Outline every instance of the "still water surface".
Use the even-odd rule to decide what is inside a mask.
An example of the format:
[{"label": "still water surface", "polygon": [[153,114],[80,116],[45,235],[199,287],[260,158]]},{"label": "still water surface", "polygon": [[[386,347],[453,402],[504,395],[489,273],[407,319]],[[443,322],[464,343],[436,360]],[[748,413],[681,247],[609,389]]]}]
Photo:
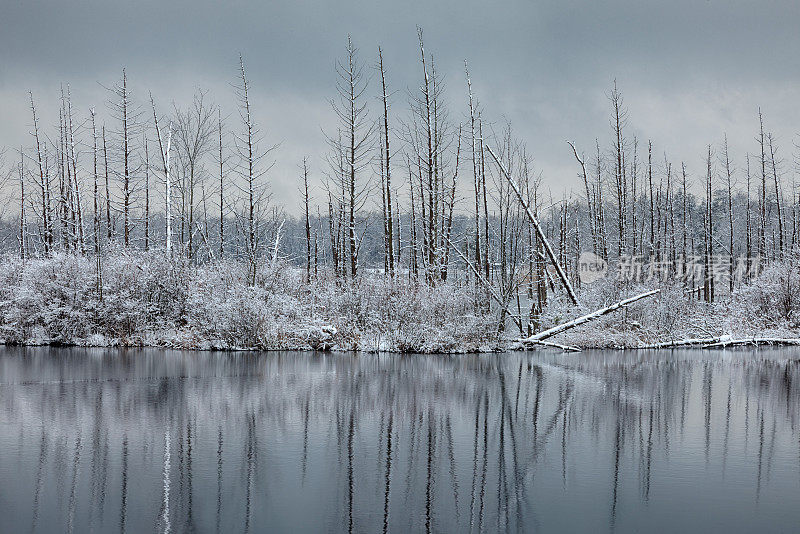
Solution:
[{"label": "still water surface", "polygon": [[186,353],[156,350],[0,348],[0,532],[424,532],[566,531],[575,532],[788,532],[800,529],[800,350],[713,352],[588,352],[577,355],[521,353],[468,356],[326,355],[303,353]]}]

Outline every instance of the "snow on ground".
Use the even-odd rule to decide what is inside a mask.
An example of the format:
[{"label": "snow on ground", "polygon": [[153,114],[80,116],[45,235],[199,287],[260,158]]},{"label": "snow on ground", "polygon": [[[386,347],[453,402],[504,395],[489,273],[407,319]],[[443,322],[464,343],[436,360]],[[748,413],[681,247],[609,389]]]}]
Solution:
[{"label": "snow on ground", "polygon": [[[0,341],[19,344],[72,344],[96,346],[145,345],[192,349],[307,349],[418,352],[467,352],[495,350],[510,346],[520,334],[511,322],[502,334],[497,331],[497,310],[487,308],[484,290],[449,283],[431,287],[399,277],[391,282],[379,273],[365,273],[355,283],[342,281],[324,273],[310,283],[304,282],[304,271],[288,265],[260,268],[255,285],[250,285],[247,264],[233,260],[194,266],[183,259],[166,259],[162,254],[119,250],[102,257],[99,271],[96,258],[62,253],[46,258],[22,260],[10,256],[0,259]],[[684,339],[730,336],[739,339],[749,337],[797,338],[800,325],[800,272],[792,262],[775,263],[752,282],[712,305],[688,297],[681,285],[663,286],[660,294],[558,335],[551,340],[578,347],[629,347]],[[623,287],[611,278],[582,288],[578,308],[552,294],[539,322],[544,329],[649,289],[645,286]]]},{"label": "snow on ground", "polygon": [[8,257],[0,260],[0,338],[7,343],[37,344],[54,343],[89,345],[149,345],[182,348],[383,350],[405,352],[456,352],[490,350],[497,344],[495,316],[474,305],[484,298],[473,289],[444,285],[434,288],[401,279],[390,282],[380,275],[366,274],[352,284],[323,275],[311,284],[303,282],[304,271],[286,265],[260,270],[256,285],[250,286],[246,263],[231,261],[195,266],[181,259],[168,260],[160,254],[130,251],[111,254],[102,259],[99,275],[95,258],[61,254],[48,258],[23,261]]}]

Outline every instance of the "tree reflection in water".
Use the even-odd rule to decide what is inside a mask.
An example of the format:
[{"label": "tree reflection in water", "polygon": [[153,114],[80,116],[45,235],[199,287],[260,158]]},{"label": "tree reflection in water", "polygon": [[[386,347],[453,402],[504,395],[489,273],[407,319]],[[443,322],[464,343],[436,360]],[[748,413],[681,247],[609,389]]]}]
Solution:
[{"label": "tree reflection in water", "polygon": [[48,348],[4,348],[0,354],[0,513],[7,531],[287,531],[416,531],[643,530],[656,525],[669,530],[701,530],[705,527],[747,532],[768,524],[775,530],[792,529],[800,517],[800,448],[797,350],[789,349],[756,352],[600,352],[571,355],[540,353],[447,356],[341,355],[296,353],[236,354]]}]

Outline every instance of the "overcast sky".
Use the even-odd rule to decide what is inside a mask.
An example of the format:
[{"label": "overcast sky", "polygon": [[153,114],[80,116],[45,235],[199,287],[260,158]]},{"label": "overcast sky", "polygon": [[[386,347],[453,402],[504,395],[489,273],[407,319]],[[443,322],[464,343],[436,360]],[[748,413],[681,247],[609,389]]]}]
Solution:
[{"label": "overcast sky", "polygon": [[334,95],[336,58],[341,56],[350,33],[365,64],[374,65],[378,45],[382,46],[390,85],[394,90],[394,114],[407,110],[407,89],[417,86],[420,76],[415,26],[423,26],[427,45],[446,81],[451,117],[460,121],[467,112],[463,61],[468,59],[475,91],[488,117],[499,125],[509,119],[519,138],[526,142],[546,183],[556,194],[579,185],[567,139],[590,153],[596,136],[606,146],[611,136],[608,94],[615,78],[623,93],[629,117],[629,135],[652,140],[659,160],[685,161],[694,177],[702,172],[706,144],[719,144],[727,132],[737,167],[744,168],[744,151],[755,152],[759,105],[763,108],[767,129],[776,133],[784,168],[789,171],[800,122],[800,1],[675,0],[658,2],[639,0],[585,1],[436,2],[411,0],[347,2],[138,1],[134,2],[3,0],[0,17],[0,146],[11,148],[30,143],[27,92],[33,90],[44,123],[57,125],[56,101],[61,82],[70,84],[77,112],[87,115],[91,105],[106,113],[107,87],[118,80],[124,65],[135,97],[144,104],[150,90],[165,111],[190,99],[195,88],[205,88],[235,124],[234,89],[240,52],[244,56],[252,88],[252,107],[268,142],[280,144],[270,176],[276,200],[294,202],[299,163],[308,154],[315,177],[321,176],[326,147],[321,128],[329,128],[335,119],[327,101]]}]

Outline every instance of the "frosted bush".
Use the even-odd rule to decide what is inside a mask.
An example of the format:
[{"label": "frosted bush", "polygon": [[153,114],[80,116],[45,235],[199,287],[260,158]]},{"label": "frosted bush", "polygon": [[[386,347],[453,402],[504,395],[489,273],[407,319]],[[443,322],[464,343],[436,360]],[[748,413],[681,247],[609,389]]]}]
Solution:
[{"label": "frosted bush", "polygon": [[[419,352],[459,352],[498,349],[513,343],[519,332],[510,320],[505,330],[498,330],[498,307],[485,305],[489,299],[482,288],[452,283],[430,286],[402,277],[392,279],[366,271],[354,281],[338,279],[323,269],[311,283],[305,281],[305,272],[284,262],[260,264],[252,286],[247,263],[231,260],[194,266],[183,258],[167,258],[160,252],[145,252],[111,248],[101,259],[99,272],[96,258],[65,253],[23,261],[11,255],[0,260],[0,340],[10,343],[64,343],[88,345],[158,345],[182,348],[261,349],[316,349]],[[718,335],[796,337],[800,321],[800,277],[795,260],[771,265],[756,279],[714,305],[689,298],[681,284],[661,286],[661,293],[559,335],[553,340],[582,347],[630,347],[649,343]],[[647,286],[624,286],[612,278],[579,288],[580,307],[572,305],[563,295],[551,294],[539,320],[544,330],[651,288]]]},{"label": "frosted bush", "polygon": [[734,301],[740,304],[736,314],[740,319],[744,316],[750,316],[752,321],[762,328],[768,328],[784,326],[795,329],[800,327],[800,267],[796,260],[770,265],[754,280],[741,288],[736,292]]}]

